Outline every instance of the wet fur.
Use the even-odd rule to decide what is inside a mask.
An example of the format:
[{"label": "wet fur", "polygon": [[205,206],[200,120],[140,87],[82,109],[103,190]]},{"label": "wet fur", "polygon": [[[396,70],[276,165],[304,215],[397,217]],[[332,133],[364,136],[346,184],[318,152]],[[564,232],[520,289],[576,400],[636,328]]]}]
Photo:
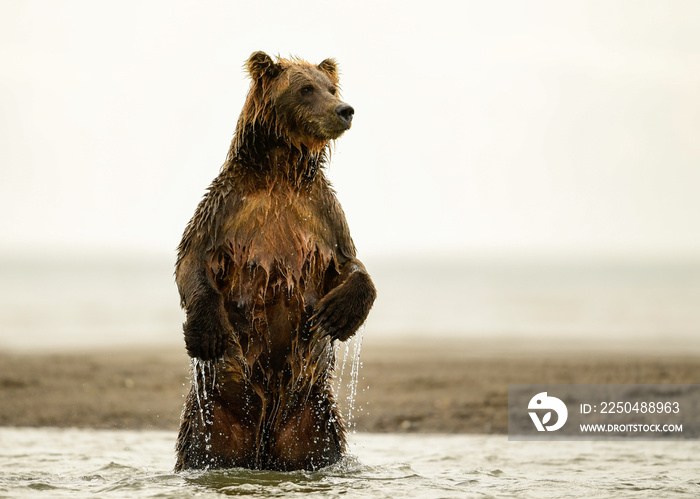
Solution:
[{"label": "wet fur", "polygon": [[187,352],[196,360],[192,386],[184,407],[178,440],[176,469],[242,467],[279,470],[314,469],[338,461],[345,449],[345,429],[330,386],[335,361],[333,342],[348,340],[365,321],[377,293],[356,253],[343,212],[323,172],[330,141],[339,137],[349,126],[335,112],[339,105],[337,65],[330,58],[315,66],[301,60],[274,59],[258,51],[245,63],[252,82],[226,161],[219,176],[212,183],[186,229],[177,256],[176,279],[186,317],[183,327]]}]

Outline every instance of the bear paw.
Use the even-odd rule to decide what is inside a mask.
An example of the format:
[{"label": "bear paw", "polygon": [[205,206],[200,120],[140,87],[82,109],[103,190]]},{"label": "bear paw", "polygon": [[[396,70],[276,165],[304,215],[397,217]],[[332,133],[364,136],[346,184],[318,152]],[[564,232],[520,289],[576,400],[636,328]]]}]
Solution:
[{"label": "bear paw", "polygon": [[228,339],[231,334],[227,327],[212,327],[202,323],[202,321],[193,321],[188,319],[183,326],[186,348],[189,355],[194,358],[198,358],[205,361],[222,358],[227,348]]},{"label": "bear paw", "polygon": [[329,336],[333,339],[344,341],[351,337],[360,327],[364,322],[368,314],[373,298],[362,293],[354,293],[352,289],[341,286],[332,291],[318,302],[314,314],[311,318],[311,331],[318,338]]}]

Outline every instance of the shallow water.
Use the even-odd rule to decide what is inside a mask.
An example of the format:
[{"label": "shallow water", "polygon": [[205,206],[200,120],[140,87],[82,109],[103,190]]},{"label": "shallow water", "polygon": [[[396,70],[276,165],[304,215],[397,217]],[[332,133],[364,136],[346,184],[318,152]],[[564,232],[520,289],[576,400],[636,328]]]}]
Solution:
[{"label": "shallow water", "polygon": [[505,436],[459,435],[358,434],[351,436],[351,455],[339,464],[319,471],[287,473],[236,469],[173,474],[175,433],[167,431],[118,431],[63,429],[24,429],[0,428],[0,497],[173,497],[194,496],[208,498],[231,496],[260,497],[456,498],[473,497],[697,497],[700,493],[700,466],[696,458],[700,451],[700,442],[509,442]]}]

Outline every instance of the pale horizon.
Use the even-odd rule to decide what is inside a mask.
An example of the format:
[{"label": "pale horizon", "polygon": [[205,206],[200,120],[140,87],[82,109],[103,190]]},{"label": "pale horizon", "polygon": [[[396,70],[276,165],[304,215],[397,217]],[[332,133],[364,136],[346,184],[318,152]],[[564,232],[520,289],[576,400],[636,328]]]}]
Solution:
[{"label": "pale horizon", "polygon": [[[249,84],[241,66],[252,50],[299,56],[315,62],[331,56],[339,61],[344,98],[357,110],[353,128],[336,142],[328,172],[347,215],[353,237],[363,258],[389,258],[416,255],[498,255],[540,258],[694,259],[700,252],[700,147],[700,93],[700,4],[692,2],[438,2],[427,9],[416,3],[385,2],[349,8],[318,2],[256,6],[246,2],[27,2],[0,3],[0,127],[3,145],[0,149],[0,210],[4,213],[0,253],[173,253],[198,202],[222,165]],[[293,25],[302,13],[310,30]],[[334,22],[353,28],[344,33]],[[265,19],[263,27],[250,20]]]}]

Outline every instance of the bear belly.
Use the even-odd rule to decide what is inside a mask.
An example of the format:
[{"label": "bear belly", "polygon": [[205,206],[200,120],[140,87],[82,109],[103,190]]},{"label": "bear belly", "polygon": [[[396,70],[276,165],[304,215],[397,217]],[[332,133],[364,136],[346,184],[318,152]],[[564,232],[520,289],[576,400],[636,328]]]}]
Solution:
[{"label": "bear belly", "polygon": [[327,265],[320,259],[308,259],[316,264],[311,266],[307,265],[299,269],[290,268],[288,264],[275,264],[267,266],[252,262],[244,266],[240,277],[234,280],[227,302],[229,317],[241,348],[248,372],[254,372],[256,366],[263,371],[271,370],[278,372],[285,370],[290,363],[302,362],[309,352],[310,340],[308,321],[321,295]]}]

